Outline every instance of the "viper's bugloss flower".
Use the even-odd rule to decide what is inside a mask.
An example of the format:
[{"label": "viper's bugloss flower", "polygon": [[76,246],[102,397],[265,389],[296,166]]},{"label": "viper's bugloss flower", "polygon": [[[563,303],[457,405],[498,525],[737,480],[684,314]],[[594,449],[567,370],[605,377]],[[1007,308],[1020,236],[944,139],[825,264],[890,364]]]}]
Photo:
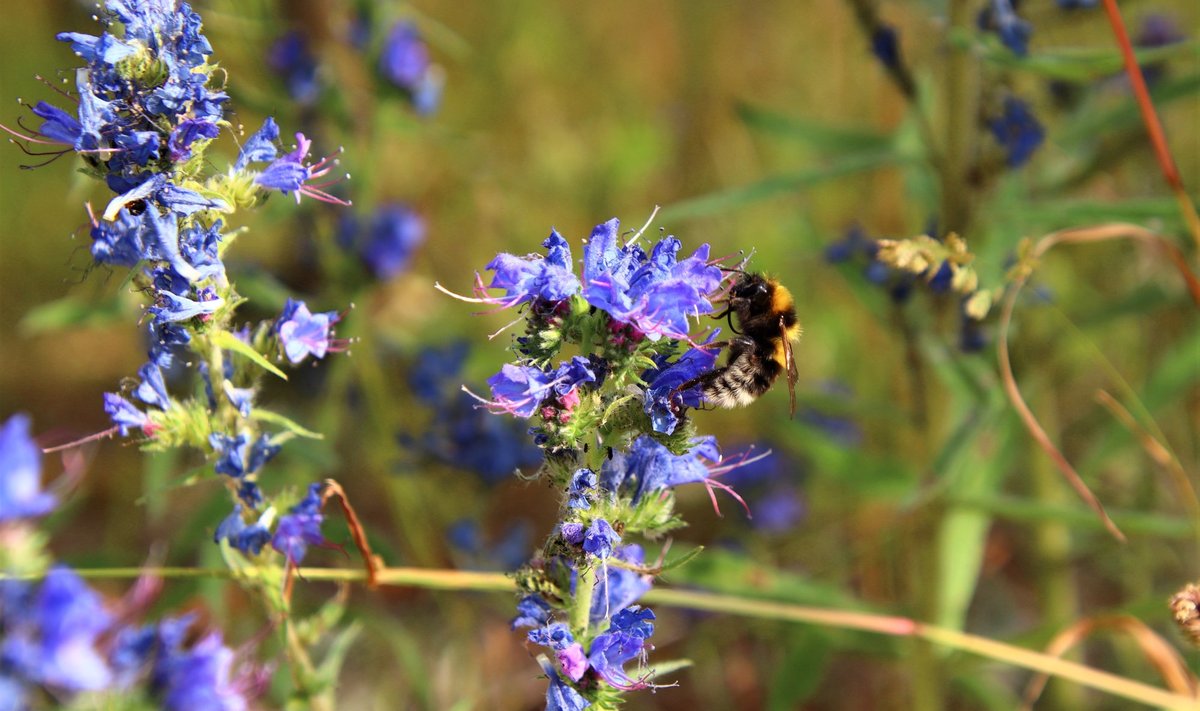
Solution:
[{"label": "viper's bugloss flower", "polygon": [[144,403],[164,410],[170,408],[170,400],[160,367],[152,362],[148,362],[139,369],[138,373],[140,381],[134,393],[136,397]]},{"label": "viper's bugloss flower", "polygon": [[303,194],[322,202],[345,205],[349,203],[328,193],[323,189],[337,182],[336,178],[323,183],[314,184],[309,181],[328,175],[336,166],[336,153],[325,157],[313,164],[306,161],[312,142],[302,133],[296,133],[297,145],[293,151],[276,159],[253,179],[256,184],[268,189],[277,190],[286,195],[293,193],[298,204]]},{"label": "viper's bugloss flower", "polygon": [[538,661],[549,681],[546,697],[546,711],[582,711],[591,705],[576,689],[564,682],[550,661],[545,656],[539,656]]},{"label": "viper's bugloss flower", "polygon": [[555,383],[553,375],[533,366],[519,366],[505,363],[499,373],[488,379],[494,400],[486,403],[493,411],[509,413],[519,417],[532,417],[537,411],[539,405],[548,396]]},{"label": "viper's bugloss flower", "polygon": [[707,244],[701,246],[688,258],[678,262],[677,256],[682,244],[672,236],[665,237],[655,245],[649,257],[635,243],[619,246],[618,234],[619,221],[615,218],[594,228],[585,250],[583,274],[584,296],[590,304],[607,312],[617,321],[631,324],[653,341],[666,337],[686,339],[689,331],[688,317],[696,317],[714,311],[707,297],[718,288],[722,280],[721,269],[708,264],[709,249]]},{"label": "viper's bugloss flower", "polygon": [[199,140],[212,140],[220,134],[220,126],[208,119],[198,119],[190,118],[184,120],[172,129],[168,143],[168,147],[171,160],[181,162],[189,159],[192,155],[192,144]]},{"label": "viper's bugloss flower", "polygon": [[1005,98],[1003,114],[989,120],[988,125],[993,135],[1007,153],[1006,163],[1009,167],[1016,168],[1026,163],[1044,139],[1044,130],[1025,102],[1011,96]]},{"label": "viper's bugloss flower", "polygon": [[[648,384],[644,402],[644,410],[650,417],[654,431],[668,435],[673,433],[680,420],[680,414],[683,407],[699,408],[704,402],[703,390],[697,385],[681,390],[681,386],[712,370],[719,354],[719,348],[692,348],[672,363],[661,357],[659,366],[643,374],[642,379]],[[716,336],[715,331],[710,339]]]},{"label": "viper's bugloss flower", "polygon": [[188,648],[183,646],[183,635],[160,631],[159,648],[152,672],[152,686],[161,700],[162,707],[170,711],[192,711],[200,709],[215,711],[245,711],[247,702],[232,673],[234,652],[223,644],[220,633],[210,633]]},{"label": "viper's bugloss flower", "polygon": [[118,429],[121,436],[128,436],[130,429],[140,429],[145,435],[152,437],[159,426],[153,423],[146,414],[125,398],[115,393],[105,393],[103,397],[105,411]]},{"label": "viper's bugloss flower", "polygon": [[246,433],[239,433],[235,438],[222,433],[211,433],[208,442],[217,456],[214,468],[215,472],[239,479],[256,472],[281,450],[281,446],[271,442],[269,436],[264,434],[252,441]]},{"label": "viper's bugloss flower", "polygon": [[568,491],[568,508],[575,509],[591,509],[590,501],[598,485],[598,477],[592,469],[582,468],[576,471],[572,478]]},{"label": "viper's bugloss flower", "polygon": [[56,506],[57,500],[52,494],[42,491],[41,478],[41,450],[30,436],[30,418],[24,414],[15,414],[0,427],[0,522],[43,515],[51,511]]},{"label": "viper's bugloss flower", "polygon": [[267,54],[267,64],[284,82],[290,97],[300,105],[311,105],[316,99],[320,90],[317,75],[317,61],[309,47],[308,37],[303,33],[293,29],[277,39],[271,46]]},{"label": "viper's bugloss flower", "polygon": [[[650,575],[637,572],[626,567],[611,564],[599,568],[596,573],[596,584],[589,614],[590,619],[593,623],[597,623],[630,606],[642,597],[652,587],[652,579]],[[644,550],[639,544],[629,544],[615,548],[613,554],[614,558],[630,566],[639,567],[644,566]]]},{"label": "viper's bugloss flower", "polygon": [[377,278],[383,280],[394,278],[407,269],[414,251],[424,242],[426,229],[424,220],[419,214],[403,205],[393,204],[379,208],[373,217],[361,251],[363,261]]},{"label": "viper's bugloss flower", "polygon": [[334,344],[332,340],[332,327],[340,318],[337,312],[325,312],[313,314],[304,302],[295,300],[289,298],[277,323],[276,329],[283,352],[292,364],[298,364],[309,355],[321,360]]},{"label": "viper's bugloss flower", "polygon": [[535,299],[541,299],[553,302],[564,300],[580,291],[580,282],[574,273],[569,244],[554,229],[543,244],[548,250],[547,256],[533,255],[521,257],[502,252],[484,268],[495,273],[488,288],[506,290],[506,297],[495,301],[506,306],[516,305]]},{"label": "viper's bugloss flower", "polygon": [[711,450],[695,450],[678,456],[649,436],[643,436],[636,439],[627,452],[618,452],[601,467],[600,486],[610,492],[630,495],[635,505],[642,496],[681,484],[702,481],[709,477],[708,467],[701,460],[701,455],[712,455]]},{"label": "viper's bugloss flower", "polygon": [[607,631],[593,639],[588,652],[588,662],[591,668],[613,687],[627,690],[646,687],[647,683],[630,678],[623,668],[626,663],[644,655],[647,645],[646,640],[653,634],[655,616],[652,610],[632,606],[615,614]]},{"label": "viper's bugloss flower", "polygon": [[288,514],[281,517],[271,542],[273,548],[283,554],[292,565],[298,565],[303,559],[309,545],[321,546],[326,542],[320,529],[324,517],[321,511],[321,493],[324,484],[315,483],[310,485],[307,495],[297,504],[291,508]]},{"label": "viper's bugloss flower", "polygon": [[258,554],[267,543],[271,540],[272,536],[264,521],[269,519],[265,512],[261,518],[253,524],[247,525],[243,518],[243,505],[235,504],[232,513],[219,524],[214,534],[214,542],[218,543],[222,540],[228,540],[231,546],[245,553]]},{"label": "viper's bugloss flower", "polygon": [[387,80],[408,94],[416,111],[421,114],[430,114],[436,110],[440,100],[443,80],[440,70],[431,63],[428,50],[415,25],[406,21],[399,21],[393,25],[384,41],[379,60],[380,71]]},{"label": "viper's bugloss flower", "polygon": [[982,30],[995,32],[1003,44],[1011,50],[1016,56],[1026,56],[1028,52],[1028,43],[1032,30],[1032,25],[1018,16],[1015,10],[1013,0],[989,0],[989,4],[980,14],[978,18],[978,25]]},{"label": "viper's bugloss flower", "polygon": [[4,604],[0,609],[0,618],[5,634],[0,643],[0,655],[4,660],[4,670],[19,680],[71,692],[97,690],[107,687],[112,679],[112,672],[101,651],[101,637],[111,626],[113,617],[104,609],[101,599],[76,573],[65,566],[57,565],[50,570],[36,591],[22,582],[4,592]]},{"label": "viper's bugloss flower", "polygon": [[261,128],[244,143],[234,164],[234,172],[242,172],[250,163],[274,161],[278,155],[278,150],[276,144],[279,138],[279,128],[272,117],[267,117]]},{"label": "viper's bugloss flower", "polygon": [[893,26],[882,23],[875,27],[871,34],[871,52],[887,69],[895,69],[900,66],[900,51],[898,33]]},{"label": "viper's bugloss flower", "polygon": [[545,625],[549,620],[552,609],[549,604],[544,598],[536,594],[530,594],[523,597],[517,604],[517,615],[511,622],[512,630],[521,627],[539,627]]},{"label": "viper's bugloss flower", "polygon": [[602,560],[606,559],[612,555],[615,545],[621,541],[621,536],[617,534],[608,521],[599,518],[592,521],[584,535],[582,545],[584,551]]}]

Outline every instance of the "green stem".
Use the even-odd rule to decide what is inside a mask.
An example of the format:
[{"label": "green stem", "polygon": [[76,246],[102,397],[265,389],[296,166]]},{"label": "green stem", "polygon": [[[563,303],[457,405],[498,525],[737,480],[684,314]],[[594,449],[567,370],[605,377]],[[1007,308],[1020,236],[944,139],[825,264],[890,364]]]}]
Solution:
[{"label": "green stem", "polygon": [[[792,622],[901,637],[914,637],[953,651],[965,652],[1020,668],[1072,681],[1081,685],[1153,707],[1173,709],[1196,709],[1196,699],[1039,652],[959,631],[923,624],[909,618],[798,605],[696,591],[659,588],[648,592],[642,599],[647,603],[779,621]],[[445,590],[502,592],[510,594],[515,591],[515,582],[504,574],[433,569],[387,568],[378,572],[379,585]],[[223,569],[130,568],[75,569],[81,577],[99,579],[135,578],[146,575],[168,578],[233,578],[234,571]],[[363,570],[328,568],[301,568],[298,576],[305,581],[363,582],[366,576]],[[0,579],[38,579],[41,575],[0,575]]]},{"label": "green stem", "polygon": [[573,634],[580,639],[587,640],[591,609],[594,589],[597,580],[595,567],[581,566],[577,576],[574,599],[570,612],[570,624]]},{"label": "green stem", "polygon": [[[970,215],[970,194],[967,183],[974,121],[976,114],[976,102],[973,93],[973,77],[971,59],[966,49],[946,44],[947,60],[944,77],[944,105],[945,149],[940,167],[941,199],[941,229],[942,233],[955,232],[965,235],[969,229]],[[951,0],[949,4],[948,28],[944,36],[948,37],[958,31],[971,32],[973,20],[972,3],[967,0]]]}]

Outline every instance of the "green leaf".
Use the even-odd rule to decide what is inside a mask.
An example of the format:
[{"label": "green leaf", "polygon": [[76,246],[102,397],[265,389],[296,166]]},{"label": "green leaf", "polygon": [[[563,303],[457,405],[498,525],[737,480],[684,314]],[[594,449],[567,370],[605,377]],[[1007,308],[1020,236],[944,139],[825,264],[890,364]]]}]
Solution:
[{"label": "green leaf", "polygon": [[703,546],[698,546],[671,560],[665,561],[661,568],[661,572],[665,572],[685,565],[691,561],[706,548]]},{"label": "green leaf", "polygon": [[785,115],[742,103],[737,106],[738,116],[748,128],[783,138],[798,140],[812,145],[825,152],[834,153],[867,152],[886,152],[892,145],[892,136],[864,129],[848,128]]},{"label": "green leaf", "polygon": [[1022,203],[1019,224],[1035,227],[1037,231],[1045,231],[1083,224],[1116,221],[1126,221],[1141,224],[1149,220],[1178,221],[1178,207],[1174,198],[1158,198],[1098,201],[1086,200],[1053,200],[1027,201]]},{"label": "green leaf", "polygon": [[316,672],[318,682],[331,688],[335,687],[346,657],[351,646],[362,630],[362,625],[356,620],[338,632],[330,643],[327,651]]},{"label": "green leaf", "polygon": [[23,334],[34,335],[80,327],[88,327],[103,326],[127,320],[122,300],[117,295],[97,300],[86,300],[72,296],[60,299],[33,307],[20,321],[19,328]]},{"label": "green leaf", "polygon": [[[991,34],[981,35],[971,31],[957,30],[950,33],[948,39],[953,46],[969,50],[991,65],[1005,69],[1029,73],[1048,78],[1080,82],[1086,82],[1106,77],[1121,72],[1124,67],[1122,55],[1118,49],[1106,46],[1090,47],[1065,47],[1035,52],[1023,57],[1016,55]],[[1199,40],[1189,40],[1159,47],[1136,49],[1137,62],[1142,65],[1194,52],[1200,44]]]},{"label": "green leaf", "polygon": [[904,163],[912,160],[895,151],[877,153],[853,154],[829,165],[775,176],[750,184],[688,199],[665,207],[658,215],[662,222],[698,217],[735,210],[749,204],[781,194],[793,192],[837,178],[886,166]]},{"label": "green leaf", "polygon": [[324,434],[310,430],[302,426],[291,419],[281,414],[271,411],[259,408],[255,408],[251,410],[251,419],[278,425],[284,428],[288,431],[298,436],[316,440],[324,439]]},{"label": "green leaf", "polygon": [[[1123,129],[1141,128],[1142,122],[1140,108],[1135,100],[1131,97],[1114,108],[1103,110],[1080,111],[1075,119],[1064,124],[1057,134],[1056,143],[1068,148],[1083,142],[1094,142],[1098,136],[1109,135]],[[1151,90],[1151,99],[1158,110],[1175,101],[1195,95],[1200,89],[1200,75],[1193,75],[1168,80]]]},{"label": "green leaf", "polygon": [[229,331],[219,331],[212,334],[213,341],[218,347],[229,350],[244,356],[269,372],[285,380],[289,379],[286,374],[268,361],[263,355],[259,353],[251,346],[238,338]]},{"label": "green leaf", "polygon": [[831,659],[832,646],[827,636],[814,629],[795,630],[786,644],[787,654],[772,679],[766,708],[772,711],[801,708],[803,704],[819,687]]}]

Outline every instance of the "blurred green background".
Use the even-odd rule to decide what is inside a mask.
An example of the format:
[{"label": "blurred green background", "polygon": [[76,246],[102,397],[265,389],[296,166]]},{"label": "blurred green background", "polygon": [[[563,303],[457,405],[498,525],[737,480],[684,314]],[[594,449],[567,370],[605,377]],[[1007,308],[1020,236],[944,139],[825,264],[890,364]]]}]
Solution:
[{"label": "blurred green background", "polygon": [[[806,333],[799,345],[801,415],[790,421],[782,386],[745,411],[698,413],[699,431],[717,434],[728,452],[756,443],[777,451],[775,482],[802,499],[805,514],[778,531],[755,528],[731,500],[715,516],[702,489],[680,494],[688,522],[677,545],[710,547],[666,582],[789,601],[904,614],[1035,647],[1085,615],[1127,611],[1169,635],[1164,599],[1196,574],[1196,536],[1183,493],[1093,396],[1102,387],[1158,428],[1192,480],[1200,462],[1200,329],[1179,277],[1159,254],[1124,243],[1065,248],[1050,255],[1018,310],[1013,350],[1018,379],[1032,407],[1131,539],[1118,545],[1071,493],[1010,411],[996,375],[994,315],[982,326],[990,344],[979,355],[959,352],[956,302],[922,292],[899,306],[851,265],[828,265],[824,250],[857,224],[874,238],[919,235],[938,213],[937,176],[927,167],[912,109],[881,69],[847,2],[436,2],[376,6],[375,37],[402,15],[417,21],[447,77],[443,104],[433,116],[418,117],[374,76],[374,58],[343,43],[352,14],[349,2],[197,2],[228,83],[234,122],[252,132],[266,115],[312,136],[321,155],[340,145],[355,215],[392,200],[410,203],[425,217],[429,231],[408,272],[382,285],[358,276],[333,246],[337,212],[280,198],[233,225],[251,228],[228,254],[231,276],[248,297],[245,319],[270,317],[288,293],[307,296],[316,309],[351,309],[338,333],[361,341],[289,384],[268,383],[265,400],[328,437],[320,443],[293,442],[262,476],[274,486],[335,476],[362,510],[373,540],[390,564],[502,568],[491,553],[456,545],[447,533],[457,521],[476,520],[488,546],[524,524],[530,553],[553,524],[557,503],[544,487],[512,478],[498,484],[415,455],[396,439],[432,426],[405,380],[421,348],[465,339],[472,345],[464,380],[477,386],[505,360],[508,335],[486,339],[514,315],[470,316],[470,307],[436,293],[433,281],[466,294],[476,271],[499,251],[534,252],[553,225],[577,246],[593,225],[616,215],[634,229],[660,204],[659,225],[691,248],[708,241],[716,256],[754,249],[753,267],[778,276],[793,291]],[[145,361],[136,295],[124,293],[122,272],[90,267],[85,202],[105,203],[104,189],[74,172],[70,157],[29,172],[17,147],[5,145],[0,170],[0,415],[30,411],[36,430],[59,442],[108,427],[100,400]],[[971,57],[980,86],[1002,83],[1032,104],[1048,135],[1029,166],[972,183],[974,215],[966,234],[986,286],[998,285],[1019,240],[1058,228],[1120,218],[1159,229],[1194,257],[1121,78],[1096,70],[1064,100],[1048,84],[1063,68],[975,61],[997,45],[979,43]],[[693,658],[678,688],[632,695],[627,708],[890,708],[917,686],[910,645],[891,639],[663,609],[654,658]],[[343,674],[342,708],[534,708],[545,686],[509,623],[513,601],[502,595],[353,590],[351,615],[369,623]],[[181,482],[204,469],[199,455],[141,455],[133,445],[107,442],[86,448],[88,473],[68,506],[48,522],[59,557],[77,566],[136,565],[160,542],[172,564],[219,565],[209,535],[229,505],[211,477],[185,490]],[[75,59],[56,31],[95,32],[88,5],[58,1],[9,4],[0,32],[0,121],[10,126],[24,110],[11,101],[55,98],[37,76],[70,78]],[[943,136],[944,3],[883,3],[879,14],[898,29],[936,136]],[[1192,43],[1166,60],[1162,117],[1186,186],[1200,187],[1200,60]],[[935,697],[947,708],[1012,708],[1027,675],[968,657],[934,653]],[[1036,58],[1074,47],[1112,53],[1111,29],[1100,8],[1067,12],[1041,0],[1022,4]],[[320,58],[323,93],[315,106],[297,107],[264,62],[270,44],[288,28],[305,31]],[[232,584],[169,582],[161,607],[205,605],[233,642],[248,639],[264,624],[256,607]],[[1154,671],[1128,641],[1091,644],[1078,659],[1152,682]],[[1196,34],[1200,4],[1122,2],[1134,33],[1148,15],[1163,12],[1181,34]],[[1121,703],[1052,682],[1044,708],[1125,708]],[[311,564],[345,565],[336,552],[318,551]],[[995,147],[972,121],[979,153]],[[312,583],[313,603],[332,592]]]}]

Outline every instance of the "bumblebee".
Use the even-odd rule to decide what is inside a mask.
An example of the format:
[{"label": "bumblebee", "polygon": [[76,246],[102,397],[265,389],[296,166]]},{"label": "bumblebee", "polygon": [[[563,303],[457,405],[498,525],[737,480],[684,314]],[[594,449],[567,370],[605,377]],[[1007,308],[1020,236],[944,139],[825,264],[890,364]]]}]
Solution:
[{"label": "bumblebee", "polygon": [[[728,318],[730,327],[736,337],[729,340],[710,344],[703,348],[728,347],[727,363],[678,387],[677,392],[699,387],[706,401],[718,407],[729,408],[747,405],[768,390],[781,373],[786,372],[790,399],[790,412],[794,415],[796,403],[795,390],[798,374],[791,343],[799,338],[801,330],[791,293],[775,279],[752,273],[742,273],[730,290],[726,309],[713,318]],[[734,314],[737,318],[737,327],[732,323]]]}]

